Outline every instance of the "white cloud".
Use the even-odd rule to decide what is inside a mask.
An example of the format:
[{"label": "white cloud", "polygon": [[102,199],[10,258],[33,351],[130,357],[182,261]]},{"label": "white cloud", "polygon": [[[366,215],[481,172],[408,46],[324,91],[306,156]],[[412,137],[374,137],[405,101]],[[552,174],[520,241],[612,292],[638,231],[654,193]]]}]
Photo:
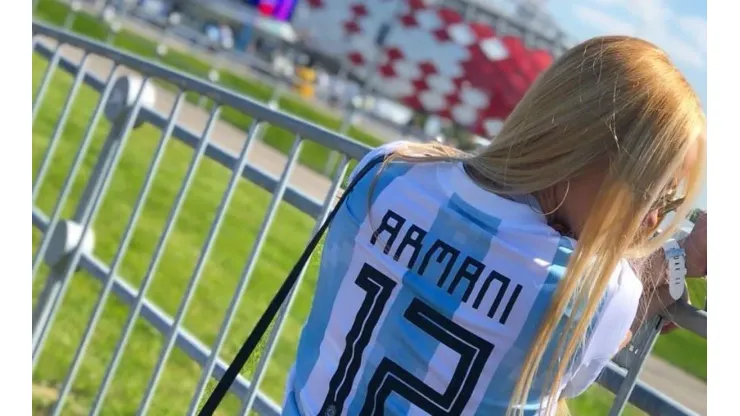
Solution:
[{"label": "white cloud", "polygon": [[707,22],[705,18],[694,16],[685,16],[678,18],[678,24],[689,39],[694,38],[694,44],[698,47],[705,53],[707,48]]},{"label": "white cloud", "polygon": [[666,0],[588,0],[573,5],[573,12],[575,17],[592,28],[598,34],[620,34],[637,36],[652,42],[665,49],[673,59],[700,69],[706,69],[706,18],[697,16],[678,16],[669,6]]},{"label": "white cloud", "polygon": [[573,11],[576,17],[582,21],[588,23],[601,30],[603,34],[611,33],[613,34],[634,35],[637,29],[635,25],[615,17],[598,9],[582,5],[575,5]]}]

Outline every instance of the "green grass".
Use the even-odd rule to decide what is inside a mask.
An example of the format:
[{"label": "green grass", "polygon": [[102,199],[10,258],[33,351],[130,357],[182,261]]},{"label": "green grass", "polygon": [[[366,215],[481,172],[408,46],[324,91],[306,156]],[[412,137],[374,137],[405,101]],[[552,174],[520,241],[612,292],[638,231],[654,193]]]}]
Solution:
[{"label": "green grass", "polygon": [[[574,399],[570,400],[568,404],[570,410],[573,416],[596,416],[607,415],[614,399],[614,395],[604,388],[597,384],[594,384],[583,394]],[[644,416],[647,414],[628,403],[622,414],[624,416]]]},{"label": "green grass", "polygon": [[[333,131],[338,131],[341,124],[341,118],[316,109],[312,104],[292,96],[283,96],[280,100],[280,109],[284,111]],[[272,94],[271,86],[235,74],[226,70],[221,70],[219,85],[263,102],[268,101]],[[156,43],[146,38],[127,30],[122,30],[113,41],[114,46],[149,59],[159,60],[156,51]],[[199,77],[205,77],[211,68],[209,63],[171,48],[161,61],[164,64]],[[40,0],[33,17],[57,25],[63,24],[69,11],[68,5],[55,0]],[[74,21],[72,30],[85,36],[100,40],[106,39],[108,32],[106,27],[101,21],[86,13],[80,12]],[[305,143],[299,159],[301,163],[323,174],[330,152],[322,146],[312,143]],[[287,154],[294,140],[294,136],[286,131],[270,126],[265,135],[264,141],[269,145]],[[222,113],[222,119],[240,128],[246,130],[251,122],[250,118],[232,108],[226,108]],[[346,135],[352,138],[373,147],[380,145],[384,141],[352,126]],[[188,99],[193,102],[198,99],[195,95],[189,94]]]},{"label": "green grass", "polygon": [[[271,195],[251,183],[241,180],[183,325],[207,345],[212,345]],[[215,162],[204,160],[198,171],[147,297],[169,315],[174,315],[191,274],[230,173]],[[222,353],[223,360],[231,359],[300,253],[312,226],[311,218],[282,203]],[[81,271],[74,276],[34,375],[34,414],[42,414],[47,411],[66,372],[102,286]],[[132,133],[95,223],[96,239],[95,255],[109,264],[115,253],[157,143],[159,132],[147,125]],[[119,271],[134,288],[139,287],[193,151],[174,139],[167,146],[165,155]],[[103,408],[104,415],[128,415],[135,413],[163,343],[163,337],[143,319],[139,318]],[[65,414],[85,414],[95,394],[129,311],[129,307],[112,296],[108,301],[75,383]],[[50,213],[98,98],[97,92],[83,86],[76,100],[60,143],[42,187],[37,204],[44,212]],[[282,402],[285,377],[293,359],[302,323],[307,315],[315,286],[316,264],[314,260],[299,291],[261,388],[278,403]],[[200,368],[180,350],[175,349],[168,362],[150,410],[153,415],[181,415],[186,409],[200,373]],[[71,83],[71,76],[57,71],[33,127],[33,167],[37,169]],[[86,182],[109,126],[104,120],[95,131],[95,139],[64,211],[65,219],[70,216]],[[570,405],[576,415],[604,415],[613,396],[597,385]],[[35,92],[46,65],[45,60],[33,55],[33,87]],[[235,397],[227,397],[221,414],[234,414],[239,406]],[[48,271],[43,267],[33,288],[36,297]],[[246,366],[245,375],[251,376],[258,354]],[[34,245],[40,241],[40,233],[33,229]],[[630,407],[627,415],[642,414]]]}]

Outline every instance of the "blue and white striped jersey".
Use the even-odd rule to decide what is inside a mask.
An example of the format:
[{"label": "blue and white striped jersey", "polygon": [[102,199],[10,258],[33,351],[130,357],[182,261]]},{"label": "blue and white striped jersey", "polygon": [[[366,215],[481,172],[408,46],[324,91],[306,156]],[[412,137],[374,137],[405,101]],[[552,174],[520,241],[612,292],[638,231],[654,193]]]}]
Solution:
[{"label": "blue and white striped jersey", "polygon": [[[283,415],[461,415],[482,416],[503,415],[506,409],[527,352],[562,276],[574,243],[549,227],[544,217],[527,206],[483,190],[470,180],[459,163],[393,163],[379,172],[380,164],[358,182],[330,226],[326,237],[312,309],[302,332],[295,365],[288,382]],[[566,378],[561,394],[575,396],[587,388],[618,349],[635,316],[643,285],[624,261],[615,272],[585,346]],[[395,143],[376,148],[359,163],[355,173],[376,156],[394,149]],[[538,397],[550,388],[543,383],[544,374],[536,379],[530,397]],[[537,415],[541,403],[535,400],[524,409],[527,415]]]}]

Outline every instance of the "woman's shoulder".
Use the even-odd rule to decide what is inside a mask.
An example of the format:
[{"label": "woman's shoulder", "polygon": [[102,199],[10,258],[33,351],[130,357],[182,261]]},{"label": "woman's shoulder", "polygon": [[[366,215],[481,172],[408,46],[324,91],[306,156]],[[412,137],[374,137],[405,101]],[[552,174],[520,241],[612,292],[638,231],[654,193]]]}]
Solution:
[{"label": "woman's shoulder", "polygon": [[369,165],[373,161],[382,156],[386,156],[410,144],[411,142],[403,140],[401,141],[395,141],[386,143],[371,150],[362,157],[350,175],[349,180],[353,180],[355,176]]}]

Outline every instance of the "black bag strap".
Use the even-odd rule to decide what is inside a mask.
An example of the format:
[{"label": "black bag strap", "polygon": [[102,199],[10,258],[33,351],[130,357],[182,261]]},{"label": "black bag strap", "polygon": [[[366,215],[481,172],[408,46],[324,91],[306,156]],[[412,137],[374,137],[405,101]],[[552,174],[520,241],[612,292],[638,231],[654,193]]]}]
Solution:
[{"label": "black bag strap", "polygon": [[297,281],[303,269],[329,225],[353,188],[365,174],[385,159],[385,154],[372,159],[356,176],[348,186],[338,202],[319,229],[307,245],[303,253],[253,329],[204,405],[198,414],[200,416],[212,416],[216,410],[265,333]]}]

